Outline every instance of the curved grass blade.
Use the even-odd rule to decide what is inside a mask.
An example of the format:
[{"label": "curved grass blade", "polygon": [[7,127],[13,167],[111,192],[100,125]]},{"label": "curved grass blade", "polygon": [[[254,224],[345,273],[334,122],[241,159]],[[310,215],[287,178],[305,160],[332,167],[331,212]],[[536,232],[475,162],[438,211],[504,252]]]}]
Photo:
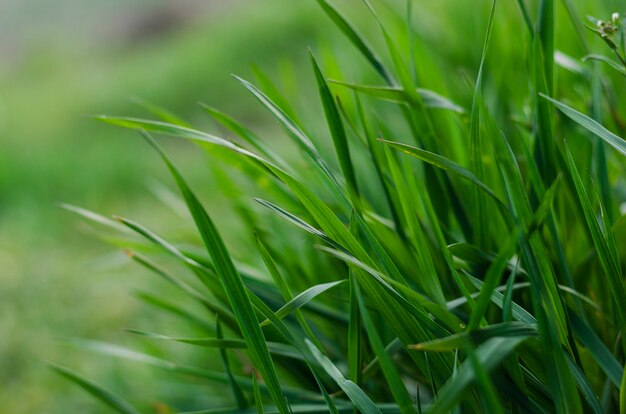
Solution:
[{"label": "curved grass blade", "polygon": [[116,411],[122,414],[141,414],[126,401],[76,373],[64,367],[54,364],[50,364],[50,368],[54,370],[58,374],[73,382],[104,403]]},{"label": "curved grass blade", "polygon": [[610,131],[593,119],[558,101],[542,94],[541,96],[553,104],[563,113],[569,118],[595,135],[603,140],[622,154],[626,156],[626,141]]},{"label": "curved grass blade", "polygon": [[247,344],[251,358],[263,376],[274,402],[283,414],[289,413],[281,388],[263,333],[260,328],[246,288],[240,275],[237,271],[222,239],[212,221],[198,200],[174,165],[151,137],[144,132],[144,137],[159,153],[175,179],[198,228],[208,252],[211,256],[216,269],[219,274],[230,304]]},{"label": "curved grass blade", "polygon": [[[299,309],[315,298],[328,290],[348,281],[344,279],[339,281],[320,284],[311,287],[299,294],[283,306],[275,313],[277,318],[282,319],[286,317]],[[261,323],[260,326],[265,326],[271,323],[267,319]]]}]

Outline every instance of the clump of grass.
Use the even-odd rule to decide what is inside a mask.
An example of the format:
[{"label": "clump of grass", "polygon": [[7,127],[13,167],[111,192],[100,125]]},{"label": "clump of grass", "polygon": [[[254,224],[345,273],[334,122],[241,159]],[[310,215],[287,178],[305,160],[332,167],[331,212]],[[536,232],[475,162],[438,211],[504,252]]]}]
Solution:
[{"label": "clump of grass", "polygon": [[[608,128],[621,128],[616,108],[603,92],[610,78],[591,72],[590,117],[554,95],[557,63],[582,76],[590,74],[578,63],[555,61],[554,0],[542,0],[536,18],[518,1],[528,32],[528,108],[511,109],[505,126],[483,96],[496,1],[491,4],[470,107],[465,108],[440,92],[423,87],[428,84],[394,35],[407,32],[411,49],[417,40],[411,27],[412,1],[407,2],[407,19],[386,20],[365,0],[377,24],[389,59],[382,59],[338,9],[325,0],[317,2],[381,80],[378,85],[328,79],[312,51],[311,62],[330,140],[308,133],[276,87],[260,89],[247,80],[237,78],[275,118],[304,156],[304,163],[295,164],[232,117],[203,105],[208,114],[238,137],[234,142],[196,129],[161,108],[147,106],[160,120],[99,116],[100,121],[137,130],[159,154],[172,175],[202,241],[202,252],[168,241],[137,222],[121,217],[115,223],[94,213],[72,208],[87,218],[137,236],[132,242],[114,241],[129,248],[132,259],[177,287],[207,313],[195,314],[161,297],[143,296],[144,301],[175,314],[206,336],[180,338],[168,333],[133,332],[152,340],[174,341],[217,349],[223,364],[217,369],[182,365],[108,344],[81,342],[87,348],[224,385],[232,391],[231,407],[208,407],[202,412],[361,413],[527,412],[600,413],[626,409],[624,369],[626,316],[622,237],[624,221],[619,209],[624,197],[617,177],[623,170],[626,142]],[[191,140],[238,171],[237,179],[220,174],[252,239],[236,251],[255,252],[246,263],[234,259],[214,222],[173,161],[160,148],[151,133]],[[130,404],[64,368],[55,368],[121,413],[136,413]],[[611,23],[612,50],[623,53],[623,23],[616,17]],[[171,257],[176,274],[146,256]],[[193,280],[177,274],[188,269]]]}]

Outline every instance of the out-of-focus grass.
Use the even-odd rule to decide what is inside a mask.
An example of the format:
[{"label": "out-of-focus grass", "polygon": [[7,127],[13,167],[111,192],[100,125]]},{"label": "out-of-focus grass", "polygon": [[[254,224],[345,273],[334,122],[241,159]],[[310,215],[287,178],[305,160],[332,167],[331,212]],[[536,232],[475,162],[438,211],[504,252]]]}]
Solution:
[{"label": "out-of-focus grass", "polygon": [[[204,10],[202,14],[167,28],[167,33],[136,33],[130,27],[127,38],[111,31],[122,29],[119,20],[128,20],[129,11],[140,16],[143,8],[119,5],[119,10],[109,10],[104,21],[90,17],[95,30],[80,30],[81,36],[92,35],[92,39],[73,37],[71,23],[60,17],[52,36],[30,36],[13,59],[0,67],[0,286],[0,384],[0,413],[35,412],[56,413],[97,412],[103,409],[89,398],[76,393],[45,368],[44,360],[71,361],[74,367],[88,366],[104,381],[148,395],[176,394],[176,387],[170,384],[160,391],[140,389],[142,369],[133,370],[133,376],[123,378],[115,365],[98,363],[56,343],[55,338],[69,336],[115,338],[139,316],[137,303],[130,295],[132,287],[149,286],[155,282],[137,271],[136,279],[116,270],[126,262],[120,253],[107,251],[98,243],[80,235],[74,218],[54,206],[59,201],[96,207],[101,211],[139,212],[158,223],[164,215],[151,207],[158,202],[147,190],[158,162],[154,157],[138,155],[143,144],[132,135],[97,126],[82,113],[142,113],[138,108],[123,100],[135,95],[164,105],[193,119],[204,116],[199,109],[189,114],[189,102],[202,100],[233,109],[254,120],[253,101],[240,98],[246,94],[230,76],[231,72],[248,74],[251,61],[263,66],[275,66],[298,45],[301,60],[306,56],[301,49],[315,31],[316,14],[310,14],[312,4],[286,8],[283,1],[239,1]],[[194,152],[179,144],[172,150],[193,161]],[[142,4],[146,14],[154,13],[153,6]],[[29,25],[28,15],[15,15]],[[83,5],[86,20],[91,6]]]}]

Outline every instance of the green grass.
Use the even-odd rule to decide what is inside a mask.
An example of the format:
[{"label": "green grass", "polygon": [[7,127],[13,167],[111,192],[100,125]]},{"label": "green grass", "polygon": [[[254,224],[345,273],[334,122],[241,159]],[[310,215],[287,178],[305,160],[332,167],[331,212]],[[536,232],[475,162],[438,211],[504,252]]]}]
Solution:
[{"label": "green grass", "polygon": [[[256,81],[235,77],[285,133],[287,140],[267,139],[225,114],[203,104],[203,109],[231,133],[205,132],[153,105],[145,105],[155,119],[98,115],[97,120],[138,131],[163,160],[181,195],[167,198],[183,218],[174,225],[195,229],[195,237],[184,239],[160,235],[134,220],[116,216],[117,223],[85,210],[70,208],[103,228],[101,236],[168,283],[172,290],[138,297],[147,304],[179,317],[179,323],[159,333],[130,330],[153,348],[141,352],[98,341],[71,341],[77,347],[168,371],[167,381],[174,385],[192,377],[227,396],[214,404],[193,399],[194,391],[182,392],[188,400],[173,401],[158,395],[120,397],[65,368],[53,368],[119,412],[149,411],[156,401],[163,412],[390,413],[504,412],[611,413],[626,407],[624,360],[626,356],[623,217],[619,211],[624,202],[624,101],[618,99],[626,84],[620,62],[625,58],[623,16],[593,34],[576,16],[589,12],[610,16],[611,2],[482,2],[458,7],[365,1],[356,24],[327,0],[316,1],[344,41],[329,40],[311,50],[311,72],[299,73],[294,85],[304,93],[315,89],[318,97],[301,102],[256,69]],[[210,168],[229,204],[216,209],[215,198],[202,201],[201,184],[186,180],[188,166],[167,156],[152,135],[163,135],[194,142],[208,157]],[[210,348],[205,362],[179,363],[187,351],[169,354],[157,344],[165,342]],[[608,58],[585,58],[592,51],[613,53],[616,59],[601,67]],[[196,336],[179,336],[181,328]],[[430,18],[444,26],[424,24]],[[472,27],[473,16],[484,25]]]}]

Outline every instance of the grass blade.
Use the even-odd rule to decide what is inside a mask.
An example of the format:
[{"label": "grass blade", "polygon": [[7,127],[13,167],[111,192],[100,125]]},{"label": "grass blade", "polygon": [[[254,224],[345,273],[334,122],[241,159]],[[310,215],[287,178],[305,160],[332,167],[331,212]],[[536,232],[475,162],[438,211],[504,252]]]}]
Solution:
[{"label": "grass blade", "polygon": [[64,367],[58,365],[50,364],[50,368],[54,370],[58,374],[73,382],[110,407],[117,412],[123,414],[141,414],[126,401],[108,391],[96,384],[84,378],[78,374]]}]

